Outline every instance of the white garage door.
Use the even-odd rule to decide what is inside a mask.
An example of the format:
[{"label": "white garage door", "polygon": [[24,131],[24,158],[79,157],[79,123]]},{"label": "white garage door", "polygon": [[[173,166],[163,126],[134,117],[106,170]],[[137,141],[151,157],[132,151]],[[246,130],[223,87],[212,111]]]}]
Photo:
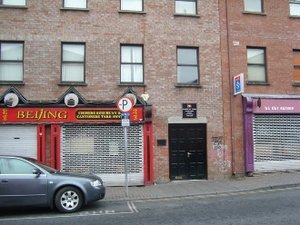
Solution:
[{"label": "white garage door", "polygon": [[0,154],[4,154],[15,155],[25,156],[35,158],[37,158],[37,140],[36,133],[37,135],[36,126],[29,125],[31,126],[25,125],[0,125]]},{"label": "white garage door", "polygon": [[267,171],[296,169],[300,169],[300,115],[255,115],[253,123],[254,147],[254,166],[255,171]]}]

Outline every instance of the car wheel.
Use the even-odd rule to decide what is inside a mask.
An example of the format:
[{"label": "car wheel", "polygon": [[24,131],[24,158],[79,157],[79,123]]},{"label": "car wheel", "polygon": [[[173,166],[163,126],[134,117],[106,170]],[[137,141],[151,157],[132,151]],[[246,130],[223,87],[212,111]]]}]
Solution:
[{"label": "car wheel", "polygon": [[57,209],[61,212],[74,212],[80,209],[83,203],[83,196],[81,192],[78,188],[72,187],[64,187],[58,191],[55,197],[55,205]]}]

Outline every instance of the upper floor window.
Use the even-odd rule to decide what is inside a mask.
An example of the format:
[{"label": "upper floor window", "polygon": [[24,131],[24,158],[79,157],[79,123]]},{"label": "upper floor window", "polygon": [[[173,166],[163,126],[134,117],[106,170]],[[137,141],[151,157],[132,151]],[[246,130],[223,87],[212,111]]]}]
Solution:
[{"label": "upper floor window", "polygon": [[198,48],[181,47],[177,47],[177,82],[178,84],[189,85],[194,85],[199,84],[199,75],[198,52]]},{"label": "upper floor window", "polygon": [[266,49],[264,48],[256,48],[248,47],[247,50],[247,55],[248,75],[248,82],[257,83],[265,83],[267,82],[266,75]]},{"label": "upper floor window", "polygon": [[23,45],[25,45],[21,42],[0,42],[0,82],[22,82],[23,80]]},{"label": "upper floor window", "polygon": [[83,9],[87,8],[87,0],[64,0],[63,5],[64,3],[63,7],[66,8],[76,8]]},{"label": "upper floor window", "polygon": [[0,5],[15,6],[25,6],[26,4],[26,0],[0,0]]},{"label": "upper floor window", "polygon": [[143,46],[139,45],[122,45],[121,48],[121,83],[142,83],[144,82],[143,53]]},{"label": "upper floor window", "polygon": [[128,11],[143,11],[143,0],[121,0],[121,10]]},{"label": "upper floor window", "polygon": [[294,82],[298,84],[300,83],[300,50],[298,49],[293,51],[293,57],[294,73]]},{"label": "upper floor window", "polygon": [[85,82],[85,44],[81,43],[63,43],[62,46],[62,72],[61,81],[64,82],[81,82],[81,83]]},{"label": "upper floor window", "polygon": [[259,13],[263,13],[263,0],[244,0],[244,11],[249,12]]},{"label": "upper floor window", "polygon": [[293,16],[300,16],[300,0],[291,0],[289,1],[290,11],[290,15]]},{"label": "upper floor window", "polygon": [[197,13],[197,0],[175,0],[175,13],[178,14],[196,15]]}]

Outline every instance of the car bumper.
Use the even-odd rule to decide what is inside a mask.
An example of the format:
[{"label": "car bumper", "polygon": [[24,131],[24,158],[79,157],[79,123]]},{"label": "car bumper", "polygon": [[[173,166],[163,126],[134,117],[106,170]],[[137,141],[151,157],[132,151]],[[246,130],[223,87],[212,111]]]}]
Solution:
[{"label": "car bumper", "polygon": [[87,194],[86,195],[86,203],[87,203],[100,200],[104,198],[106,193],[106,188],[103,186],[99,187],[98,187],[91,189],[93,190],[88,190]]}]

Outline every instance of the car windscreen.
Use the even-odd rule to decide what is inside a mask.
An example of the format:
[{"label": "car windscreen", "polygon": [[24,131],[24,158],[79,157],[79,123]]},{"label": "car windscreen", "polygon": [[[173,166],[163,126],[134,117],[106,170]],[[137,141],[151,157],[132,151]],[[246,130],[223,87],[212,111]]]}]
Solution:
[{"label": "car windscreen", "polygon": [[58,171],[44,164],[43,164],[40,162],[34,159],[28,158],[27,160],[37,165],[43,169],[50,173],[57,173]]}]

